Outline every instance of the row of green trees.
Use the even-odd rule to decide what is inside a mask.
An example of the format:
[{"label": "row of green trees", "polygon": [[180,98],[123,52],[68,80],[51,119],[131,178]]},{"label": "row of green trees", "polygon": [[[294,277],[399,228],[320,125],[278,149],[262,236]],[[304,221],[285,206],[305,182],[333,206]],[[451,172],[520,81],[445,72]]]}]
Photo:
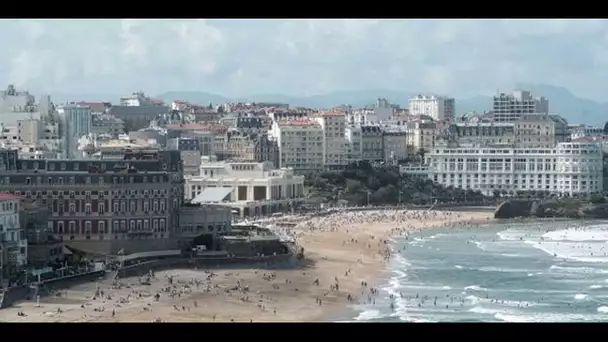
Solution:
[{"label": "row of green trees", "polygon": [[457,202],[479,203],[489,200],[478,191],[467,190],[451,187],[444,187],[434,183],[429,179],[413,176],[399,174],[398,167],[383,165],[373,165],[365,161],[359,161],[348,165],[344,170],[310,173],[306,175],[305,185],[309,202],[316,203],[336,203],[344,201],[351,205],[369,205],[415,204],[419,205],[423,204]]}]

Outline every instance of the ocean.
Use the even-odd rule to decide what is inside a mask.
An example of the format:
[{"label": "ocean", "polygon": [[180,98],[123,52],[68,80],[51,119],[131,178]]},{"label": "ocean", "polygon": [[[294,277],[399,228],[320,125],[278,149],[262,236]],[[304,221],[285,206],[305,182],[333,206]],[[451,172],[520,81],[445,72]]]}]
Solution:
[{"label": "ocean", "polygon": [[551,221],[518,223],[496,223],[451,229],[433,229],[392,240],[395,255],[389,266],[387,276],[378,283],[379,292],[374,302],[354,304],[340,321],[375,322],[591,322],[608,320],[608,221]]}]

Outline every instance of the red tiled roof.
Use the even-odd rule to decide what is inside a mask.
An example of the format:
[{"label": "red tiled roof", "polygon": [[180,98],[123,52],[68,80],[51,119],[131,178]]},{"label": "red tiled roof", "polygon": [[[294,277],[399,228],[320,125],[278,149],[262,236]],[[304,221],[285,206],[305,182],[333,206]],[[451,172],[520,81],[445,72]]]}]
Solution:
[{"label": "red tiled roof", "polygon": [[17,200],[21,198],[22,197],[18,196],[8,193],[0,193],[0,200]]}]

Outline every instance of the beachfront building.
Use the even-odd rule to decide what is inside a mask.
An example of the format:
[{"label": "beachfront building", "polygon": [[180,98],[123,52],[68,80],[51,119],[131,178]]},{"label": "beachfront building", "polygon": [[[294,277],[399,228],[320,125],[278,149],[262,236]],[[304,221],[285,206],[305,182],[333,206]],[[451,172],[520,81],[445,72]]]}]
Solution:
[{"label": "beachfront building", "polygon": [[200,176],[185,176],[185,199],[192,203],[207,204],[216,204],[231,207],[235,216],[257,216],[289,210],[304,200],[304,176],[295,175],[292,169],[272,169],[272,163],[266,162],[262,163],[252,162],[208,162],[201,165]]},{"label": "beachfront building", "polygon": [[183,198],[183,172],[179,151],[167,151],[132,149],[124,149],[119,159],[102,156],[98,159],[58,160],[21,159],[15,150],[0,150],[0,190],[35,201],[48,208],[49,226],[51,233],[66,242],[70,247],[98,254],[114,253],[128,245],[131,251],[140,246],[145,249],[160,248],[161,242],[169,239],[178,226],[178,214]]},{"label": "beachfront building", "polygon": [[27,239],[24,231],[21,229],[19,217],[20,205],[20,197],[9,193],[0,193],[0,260],[1,278],[5,279],[16,274],[18,270],[26,265],[27,261]]},{"label": "beachfront building", "polygon": [[297,171],[319,171],[324,169],[324,132],[322,126],[314,120],[305,118],[299,119],[290,119],[274,121],[272,125],[271,134],[277,142],[279,151],[278,156],[279,168],[292,168]]},{"label": "beachfront building", "polygon": [[182,242],[191,246],[200,245],[205,245],[208,250],[215,249],[219,236],[231,232],[232,209],[227,206],[208,204],[201,204],[185,203],[180,209],[179,229]]},{"label": "beachfront building", "polygon": [[597,143],[560,143],[554,148],[481,148],[465,147],[458,148],[436,147],[426,156],[426,168],[417,166],[414,168],[402,167],[401,172],[411,174],[425,174],[434,181],[445,186],[452,186],[480,191],[489,196],[497,191],[503,195],[513,195],[519,192],[544,192],[567,196],[586,195],[602,191],[603,187],[603,167],[601,146]]},{"label": "beachfront building", "polygon": [[494,121],[488,122],[460,122],[450,125],[447,130],[451,138],[461,147],[483,147],[498,146],[520,148],[549,148],[554,147],[557,143],[567,141],[568,135],[567,122],[561,117],[557,115],[531,114],[524,114],[512,122],[498,122]]},{"label": "beachfront building", "polygon": [[431,96],[419,95],[409,100],[409,115],[421,115],[428,116],[438,121],[454,119],[455,113],[455,99],[441,96]]},{"label": "beachfront building", "polygon": [[315,119],[321,126],[323,133],[323,147],[324,167],[327,169],[344,169],[349,162],[347,151],[347,141],[344,135],[346,124],[346,117],[344,113],[335,111],[337,112],[321,112]]}]

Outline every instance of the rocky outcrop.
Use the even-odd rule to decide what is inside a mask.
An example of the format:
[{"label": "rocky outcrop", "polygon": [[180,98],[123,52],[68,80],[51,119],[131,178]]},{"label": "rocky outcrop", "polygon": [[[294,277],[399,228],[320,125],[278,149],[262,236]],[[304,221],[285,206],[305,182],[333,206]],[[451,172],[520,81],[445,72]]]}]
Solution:
[{"label": "rocky outcrop", "polygon": [[510,200],[502,203],[495,212],[494,217],[498,219],[506,219],[520,217],[531,217],[548,218],[552,217],[592,219],[608,219],[608,203],[591,203],[585,200],[567,199],[552,199],[550,200]]},{"label": "rocky outcrop", "polygon": [[499,205],[494,214],[494,217],[498,219],[504,219],[520,217],[526,217],[531,216],[534,203],[534,201],[524,200],[511,200],[503,202]]}]

